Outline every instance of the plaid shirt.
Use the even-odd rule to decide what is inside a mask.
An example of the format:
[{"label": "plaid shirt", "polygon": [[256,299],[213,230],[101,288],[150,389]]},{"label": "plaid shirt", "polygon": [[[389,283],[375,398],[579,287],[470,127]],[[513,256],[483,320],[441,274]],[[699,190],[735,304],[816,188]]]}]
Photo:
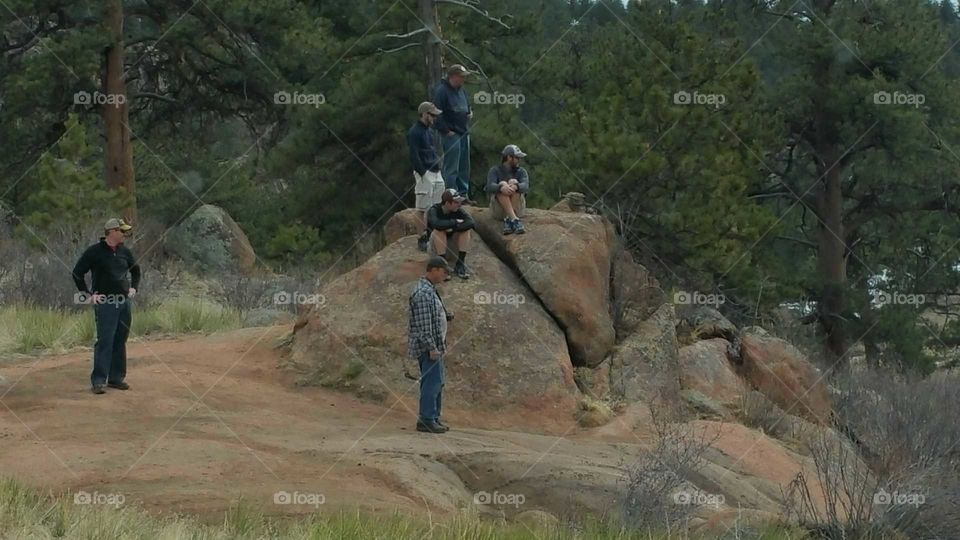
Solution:
[{"label": "plaid shirt", "polygon": [[446,311],[434,285],[423,276],[417,282],[409,298],[410,312],[408,338],[408,355],[412,358],[418,358],[426,351],[436,350],[441,353],[445,353]]}]

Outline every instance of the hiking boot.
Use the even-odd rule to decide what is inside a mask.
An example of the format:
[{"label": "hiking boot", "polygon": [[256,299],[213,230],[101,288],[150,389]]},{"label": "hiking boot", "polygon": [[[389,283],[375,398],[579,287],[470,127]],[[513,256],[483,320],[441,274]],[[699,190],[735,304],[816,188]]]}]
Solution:
[{"label": "hiking boot", "polygon": [[428,422],[426,423],[418,421],[416,427],[416,431],[421,432],[439,434],[443,433],[448,430],[436,422]]},{"label": "hiking boot", "polygon": [[509,235],[514,233],[515,229],[514,222],[507,218],[503,221],[503,235]]},{"label": "hiking boot", "polygon": [[124,382],[120,381],[122,382],[112,383],[114,382],[108,382],[107,386],[111,388],[122,390],[128,390],[130,387],[128,383]]},{"label": "hiking boot", "polygon": [[438,419],[435,423],[444,429],[444,431],[449,431],[450,429],[450,427],[446,424],[440,420]]},{"label": "hiking boot", "polygon": [[104,385],[100,384],[102,385],[93,385],[92,388],[92,393],[97,394],[105,394]]},{"label": "hiking boot", "polygon": [[427,250],[429,240],[429,236],[427,232],[424,232],[418,239],[417,244],[418,250],[422,252],[426,252]]},{"label": "hiking boot", "polygon": [[513,229],[516,234],[525,234],[525,229],[522,223],[519,219],[517,219],[513,221]]},{"label": "hiking boot", "polygon": [[466,265],[462,262],[457,262],[455,269],[455,273],[457,277],[464,280],[469,279],[471,275]]}]

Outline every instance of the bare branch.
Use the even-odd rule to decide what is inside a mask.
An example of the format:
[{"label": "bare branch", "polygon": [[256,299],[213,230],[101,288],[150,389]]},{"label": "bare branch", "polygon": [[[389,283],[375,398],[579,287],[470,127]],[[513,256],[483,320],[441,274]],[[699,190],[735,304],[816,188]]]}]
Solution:
[{"label": "bare branch", "polygon": [[469,0],[465,1],[455,0],[436,0],[437,3],[445,3],[465,7],[474,11],[489,20],[497,23],[506,29],[510,29],[510,26],[508,25],[499,18],[490,15],[488,11],[481,9],[476,3]]},{"label": "bare branch", "polygon": [[409,43],[399,47],[388,49],[378,48],[376,52],[383,53],[391,53],[400,51],[407,48],[418,46],[421,44],[417,43]]},{"label": "bare branch", "polygon": [[391,38],[399,38],[397,39],[407,38],[424,32],[428,32],[430,31],[427,27],[423,27],[416,30],[409,32],[405,34],[386,34],[385,38],[386,37]]}]

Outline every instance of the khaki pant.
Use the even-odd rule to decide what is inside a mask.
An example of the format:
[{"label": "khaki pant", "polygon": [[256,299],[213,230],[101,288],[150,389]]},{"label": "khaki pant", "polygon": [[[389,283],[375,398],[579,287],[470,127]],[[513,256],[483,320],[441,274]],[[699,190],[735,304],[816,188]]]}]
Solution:
[{"label": "khaki pant", "polygon": [[[502,220],[507,217],[504,209],[500,204],[496,197],[496,194],[491,195],[489,207],[495,220]],[[519,204],[516,204],[514,211],[518,218],[522,217],[522,213],[526,209],[525,196],[524,194],[519,194]]]}]

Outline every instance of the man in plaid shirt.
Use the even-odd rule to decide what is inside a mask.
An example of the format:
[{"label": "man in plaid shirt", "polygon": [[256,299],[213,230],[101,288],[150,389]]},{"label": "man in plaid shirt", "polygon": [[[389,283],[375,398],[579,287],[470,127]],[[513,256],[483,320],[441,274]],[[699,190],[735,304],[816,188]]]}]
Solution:
[{"label": "man in plaid shirt", "polygon": [[427,262],[425,275],[418,280],[409,298],[410,312],[408,339],[408,356],[419,361],[420,375],[420,393],[417,431],[431,433],[444,433],[450,429],[440,421],[442,389],[445,381],[442,355],[445,351],[445,342],[448,322],[453,316],[448,314],[436,289],[436,285],[444,281],[447,271],[447,264],[444,258],[434,255]]}]

